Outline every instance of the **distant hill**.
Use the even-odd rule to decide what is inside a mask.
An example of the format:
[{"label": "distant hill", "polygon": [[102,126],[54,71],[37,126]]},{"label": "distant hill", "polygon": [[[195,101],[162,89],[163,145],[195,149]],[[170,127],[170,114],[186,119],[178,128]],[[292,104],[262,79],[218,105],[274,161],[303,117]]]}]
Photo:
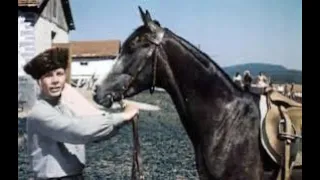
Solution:
[{"label": "distant hill", "polygon": [[294,70],[285,68],[284,66],[262,63],[246,63],[248,64],[243,64],[224,67],[223,68],[229,75],[231,78],[236,72],[240,72],[242,75],[245,70],[249,70],[253,76],[257,76],[260,71],[263,72],[269,76],[271,76],[273,84],[274,83],[293,83],[302,84],[302,71],[298,70]]}]

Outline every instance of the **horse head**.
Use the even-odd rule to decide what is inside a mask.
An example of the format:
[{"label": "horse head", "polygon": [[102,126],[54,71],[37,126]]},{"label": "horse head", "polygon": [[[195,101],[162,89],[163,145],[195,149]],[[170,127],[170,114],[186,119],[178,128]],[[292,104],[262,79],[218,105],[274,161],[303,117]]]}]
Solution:
[{"label": "horse head", "polygon": [[94,99],[97,103],[109,108],[114,101],[120,101],[122,98],[131,97],[149,88],[152,93],[156,84],[155,76],[157,61],[156,54],[164,35],[164,30],[158,21],[152,19],[150,14],[147,9],[144,13],[140,6],[139,9],[143,24],[139,27],[125,40],[117,57],[111,71],[105,76],[98,80],[95,89]]}]

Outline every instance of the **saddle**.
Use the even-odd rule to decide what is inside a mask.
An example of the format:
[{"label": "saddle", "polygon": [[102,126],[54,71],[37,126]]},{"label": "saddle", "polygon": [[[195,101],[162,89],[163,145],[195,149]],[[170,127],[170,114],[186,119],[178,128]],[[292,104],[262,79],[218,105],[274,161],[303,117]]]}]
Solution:
[{"label": "saddle", "polygon": [[260,132],[262,144],[267,153],[274,162],[280,166],[280,168],[277,179],[283,179],[287,180],[290,176],[292,168],[302,166],[302,104],[290,99],[283,95],[271,89],[266,89],[263,95],[266,100],[267,108],[265,111],[265,116],[261,120]]}]

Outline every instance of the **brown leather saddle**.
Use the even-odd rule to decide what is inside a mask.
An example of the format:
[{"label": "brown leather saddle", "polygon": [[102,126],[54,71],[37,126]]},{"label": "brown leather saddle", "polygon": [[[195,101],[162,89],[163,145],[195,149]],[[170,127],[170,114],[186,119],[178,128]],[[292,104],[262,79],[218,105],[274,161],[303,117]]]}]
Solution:
[{"label": "brown leather saddle", "polygon": [[267,108],[266,115],[262,120],[260,128],[261,136],[261,141],[264,148],[272,160],[276,163],[281,167],[278,175],[278,179],[289,179],[291,173],[292,167],[302,166],[302,104],[290,99],[287,97],[271,89],[267,89],[264,94],[266,98]]}]

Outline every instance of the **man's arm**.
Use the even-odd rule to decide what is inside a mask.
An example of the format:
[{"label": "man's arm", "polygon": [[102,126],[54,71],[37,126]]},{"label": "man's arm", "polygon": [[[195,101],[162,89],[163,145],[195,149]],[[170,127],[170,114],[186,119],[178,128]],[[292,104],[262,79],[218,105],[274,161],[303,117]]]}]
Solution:
[{"label": "man's arm", "polygon": [[38,104],[31,114],[28,120],[32,121],[32,124],[36,130],[43,135],[51,138],[57,141],[69,143],[74,144],[84,144],[89,142],[96,141],[107,138],[115,134],[114,132],[128,119],[128,116],[123,113],[119,113],[100,115],[89,116],[79,117],[69,117],[60,113],[53,108],[49,106],[42,104]]}]

